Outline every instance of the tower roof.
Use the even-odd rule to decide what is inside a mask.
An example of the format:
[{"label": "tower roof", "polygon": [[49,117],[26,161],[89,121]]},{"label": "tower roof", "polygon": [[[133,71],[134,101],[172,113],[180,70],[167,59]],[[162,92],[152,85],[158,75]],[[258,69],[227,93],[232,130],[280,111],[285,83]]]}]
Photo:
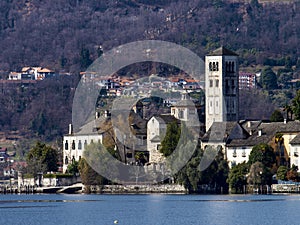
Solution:
[{"label": "tower roof", "polygon": [[220,56],[224,55],[231,56],[237,56],[239,55],[234,52],[228,49],[223,46],[219,47],[221,48],[218,48],[207,55],[210,56]]}]

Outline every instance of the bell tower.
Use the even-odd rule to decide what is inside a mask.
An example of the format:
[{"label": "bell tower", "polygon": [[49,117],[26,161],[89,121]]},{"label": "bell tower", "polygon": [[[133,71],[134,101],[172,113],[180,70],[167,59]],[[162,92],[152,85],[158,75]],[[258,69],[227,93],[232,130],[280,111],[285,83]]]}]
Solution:
[{"label": "bell tower", "polygon": [[210,128],[214,121],[215,122],[238,121],[239,117],[238,115],[239,109],[239,88],[238,65],[238,55],[224,47],[220,47],[209,54],[205,56],[205,92],[206,104],[205,108],[206,124],[206,131]]}]

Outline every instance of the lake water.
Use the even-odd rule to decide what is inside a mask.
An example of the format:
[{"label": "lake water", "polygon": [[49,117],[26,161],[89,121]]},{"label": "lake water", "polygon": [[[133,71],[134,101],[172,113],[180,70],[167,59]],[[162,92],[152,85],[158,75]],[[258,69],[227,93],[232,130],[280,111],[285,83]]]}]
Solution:
[{"label": "lake water", "polygon": [[239,224],[251,225],[258,224],[263,225],[286,224],[290,225],[295,224],[300,224],[300,195],[0,195],[0,225],[48,225],[52,224],[61,225],[87,225],[91,224],[104,225],[114,224],[115,219],[121,225],[189,225],[193,224],[214,225],[220,224],[224,225]]}]

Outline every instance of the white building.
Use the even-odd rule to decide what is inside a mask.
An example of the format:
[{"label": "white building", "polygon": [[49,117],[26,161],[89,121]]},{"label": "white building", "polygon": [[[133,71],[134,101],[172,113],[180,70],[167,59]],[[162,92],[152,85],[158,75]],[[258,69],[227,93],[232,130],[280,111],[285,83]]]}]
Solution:
[{"label": "white building", "polygon": [[72,161],[79,161],[83,155],[83,153],[87,145],[91,143],[102,143],[103,141],[103,133],[99,133],[94,127],[95,126],[90,126],[95,123],[93,122],[88,124],[82,129],[77,133],[73,133],[73,129],[71,123],[69,126],[69,133],[63,137],[63,172],[66,172],[68,165],[72,163]]},{"label": "white building", "polygon": [[163,153],[162,155],[159,150],[161,143],[162,139],[163,140],[166,133],[167,128],[167,124],[168,124],[174,121],[178,121],[174,116],[168,115],[160,115],[158,116],[154,116],[150,118],[147,124],[147,149],[149,153],[149,162],[152,163],[159,163],[163,162],[164,158]]},{"label": "white building", "polygon": [[291,166],[294,165],[298,167],[298,172],[300,172],[300,161],[299,157],[300,147],[300,133],[294,138],[293,138],[289,144],[290,150],[290,162]]},{"label": "white building", "polygon": [[238,64],[238,55],[235,53],[223,47],[220,47],[205,57],[205,77],[206,109],[205,116],[206,114],[206,129],[207,131],[214,122],[238,121],[238,114],[239,108],[238,99],[239,95]]}]

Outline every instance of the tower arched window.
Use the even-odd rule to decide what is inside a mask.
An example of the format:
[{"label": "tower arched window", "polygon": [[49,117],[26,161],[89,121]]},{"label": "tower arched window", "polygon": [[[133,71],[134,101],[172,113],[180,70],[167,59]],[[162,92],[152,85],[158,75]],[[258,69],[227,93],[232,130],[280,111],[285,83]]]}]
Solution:
[{"label": "tower arched window", "polygon": [[78,149],[81,150],[82,148],[82,144],[81,140],[79,140],[78,145]]},{"label": "tower arched window", "polygon": [[213,69],[212,62],[209,62],[209,71],[213,71]]},{"label": "tower arched window", "polygon": [[66,140],[65,145],[65,150],[68,150],[68,140]]},{"label": "tower arched window", "polygon": [[217,63],[213,62],[213,69],[211,70],[216,71],[216,64]]},{"label": "tower arched window", "polygon": [[75,150],[75,140],[73,140],[72,143],[72,150]]},{"label": "tower arched window", "polygon": [[216,66],[215,71],[219,71],[219,64],[220,63],[216,62]]},{"label": "tower arched window", "polygon": [[68,157],[66,155],[65,159],[65,163],[67,166],[68,162]]}]

